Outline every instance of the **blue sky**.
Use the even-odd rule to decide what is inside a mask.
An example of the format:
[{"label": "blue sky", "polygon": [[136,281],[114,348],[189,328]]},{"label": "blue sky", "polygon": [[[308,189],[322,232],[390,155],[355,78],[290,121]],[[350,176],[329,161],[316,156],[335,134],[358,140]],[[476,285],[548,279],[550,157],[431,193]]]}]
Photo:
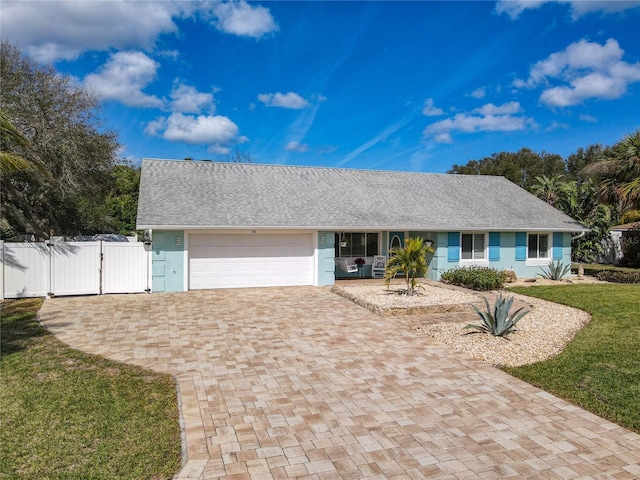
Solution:
[{"label": "blue sky", "polygon": [[593,143],[611,145],[640,126],[640,2],[585,1],[319,2],[224,2],[20,1],[2,0],[1,35],[43,63],[48,62],[102,98],[105,126],[119,134],[123,156],[138,164],[143,157],[218,159],[237,148],[261,163],[444,172],[452,166],[503,151],[515,151],[523,147],[566,156]]}]

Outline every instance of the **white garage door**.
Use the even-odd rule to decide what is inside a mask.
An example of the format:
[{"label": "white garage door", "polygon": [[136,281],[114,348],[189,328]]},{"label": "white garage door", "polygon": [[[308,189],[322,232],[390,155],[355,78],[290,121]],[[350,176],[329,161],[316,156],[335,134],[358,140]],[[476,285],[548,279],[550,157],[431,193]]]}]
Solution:
[{"label": "white garage door", "polygon": [[311,234],[259,234],[245,235],[223,234],[190,234],[189,239],[189,267],[190,289],[309,285],[313,284],[313,247]]}]

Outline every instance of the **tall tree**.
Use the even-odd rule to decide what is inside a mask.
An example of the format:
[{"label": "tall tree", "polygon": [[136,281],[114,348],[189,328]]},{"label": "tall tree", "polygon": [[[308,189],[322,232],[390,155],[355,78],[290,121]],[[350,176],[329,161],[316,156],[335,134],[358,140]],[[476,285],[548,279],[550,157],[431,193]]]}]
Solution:
[{"label": "tall tree", "polygon": [[[99,199],[104,192],[105,180],[116,161],[118,142],[114,133],[102,130],[98,99],[72,82],[70,78],[60,75],[53,67],[38,64],[9,42],[2,41],[0,51],[0,108],[19,136],[12,139],[2,136],[2,152],[26,160],[28,164],[40,166],[33,169],[21,168],[2,172],[2,237],[27,233],[46,239],[51,235],[78,234],[83,228],[79,221],[82,216],[78,199]],[[15,138],[23,138],[26,142],[17,142]]]},{"label": "tall tree", "polygon": [[594,144],[584,148],[580,147],[577,151],[567,157],[566,162],[567,175],[573,180],[581,179],[586,181],[585,168],[593,163],[601,161],[609,151],[611,147],[604,147],[599,144]]},{"label": "tall tree", "polygon": [[536,183],[532,185],[531,192],[549,204],[555,207],[563,195],[566,185],[562,175],[550,176],[550,177],[544,175],[536,177]]},{"label": "tall tree", "polygon": [[115,165],[111,173],[113,180],[113,187],[109,192],[103,207],[104,215],[107,219],[108,231],[126,235],[131,235],[136,229],[136,223],[138,199],[140,180],[140,169],[127,164]]},{"label": "tall tree", "polygon": [[5,175],[20,171],[31,171],[35,169],[34,163],[23,156],[21,152],[26,151],[29,147],[29,142],[18,130],[8,118],[4,112],[0,109],[0,174]]},{"label": "tall tree", "polygon": [[600,201],[597,194],[597,186],[590,180],[584,182],[576,181],[567,182],[563,190],[563,194],[555,206],[591,230],[572,241],[572,260],[579,262],[592,263],[596,262],[605,250],[604,246],[611,240],[610,231],[614,217],[611,208]]},{"label": "tall tree", "polygon": [[608,203],[619,206],[622,211],[636,208],[640,208],[640,129],[624,137],[624,138],[607,151],[603,160],[589,165],[585,170],[588,173],[592,174],[599,183],[598,191],[602,199]]},{"label": "tall tree", "polygon": [[565,166],[563,158],[559,155],[544,152],[539,153],[527,148],[523,148],[516,152],[502,152],[493,154],[480,160],[472,160],[464,165],[455,165],[447,172],[455,174],[488,175],[496,175],[503,176],[522,187],[528,189],[536,182],[536,177],[543,175],[550,176],[561,175],[565,173]]},{"label": "tall tree", "polygon": [[583,181],[565,181],[561,176],[549,177],[543,176],[537,177],[537,183],[532,186],[532,192],[551,205],[567,214],[589,229],[590,231],[572,241],[572,261],[593,263],[604,253],[604,246],[610,239],[609,229],[612,224],[612,212],[610,208],[599,200],[596,187],[591,180]]}]

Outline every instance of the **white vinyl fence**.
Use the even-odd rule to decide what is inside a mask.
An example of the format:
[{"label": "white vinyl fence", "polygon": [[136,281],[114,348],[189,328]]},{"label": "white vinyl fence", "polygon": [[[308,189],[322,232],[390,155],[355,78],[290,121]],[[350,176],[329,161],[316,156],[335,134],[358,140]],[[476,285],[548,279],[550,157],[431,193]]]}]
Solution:
[{"label": "white vinyl fence", "polygon": [[59,296],[116,293],[140,293],[149,291],[149,254],[144,243],[110,242],[9,243],[0,242],[2,274],[0,280],[0,293],[3,298],[14,298],[53,295]]}]

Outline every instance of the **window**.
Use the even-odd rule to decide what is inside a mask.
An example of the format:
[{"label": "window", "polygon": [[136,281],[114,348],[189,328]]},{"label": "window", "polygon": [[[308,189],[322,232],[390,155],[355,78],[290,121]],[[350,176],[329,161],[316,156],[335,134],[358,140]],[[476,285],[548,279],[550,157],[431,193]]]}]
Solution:
[{"label": "window", "polygon": [[399,236],[398,235],[394,235],[390,243],[390,247],[389,250],[391,250],[402,247],[402,243]]},{"label": "window", "polygon": [[474,233],[472,234],[462,234],[461,245],[462,250],[461,255],[461,260],[485,260],[485,233]]},{"label": "window", "polygon": [[549,234],[528,234],[528,259],[545,259],[549,258]]},{"label": "window", "polygon": [[373,256],[378,254],[378,233],[373,233],[355,232],[349,233],[335,233],[335,257],[360,257]]}]

